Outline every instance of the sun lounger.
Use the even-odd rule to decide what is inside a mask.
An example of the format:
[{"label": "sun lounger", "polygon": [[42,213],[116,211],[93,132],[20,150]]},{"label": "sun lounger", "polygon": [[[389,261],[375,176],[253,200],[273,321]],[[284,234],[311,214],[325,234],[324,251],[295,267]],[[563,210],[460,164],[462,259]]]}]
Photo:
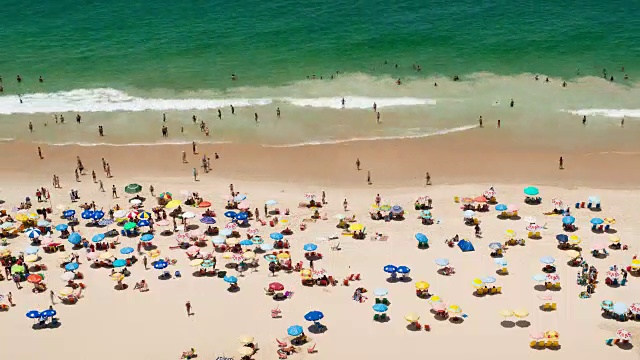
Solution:
[{"label": "sun lounger", "polygon": [[380,319],[380,315],[378,314],[374,314],[373,320],[375,321],[379,321]]},{"label": "sun lounger", "polygon": [[552,303],[551,305],[550,303],[550,310],[555,310],[557,309],[557,305],[556,303]]},{"label": "sun lounger", "polygon": [[314,343],[311,347],[307,348],[307,352],[310,354],[316,353],[318,351],[314,348],[316,347],[316,343]]},{"label": "sun lounger", "polygon": [[389,300],[387,298],[383,298],[382,300],[382,304],[389,306],[390,304]]},{"label": "sun lounger", "polygon": [[502,287],[497,287],[496,289],[496,293],[502,294],[501,293]]},{"label": "sun lounger", "polygon": [[543,340],[539,340],[537,346],[543,348],[545,345],[545,341]]}]

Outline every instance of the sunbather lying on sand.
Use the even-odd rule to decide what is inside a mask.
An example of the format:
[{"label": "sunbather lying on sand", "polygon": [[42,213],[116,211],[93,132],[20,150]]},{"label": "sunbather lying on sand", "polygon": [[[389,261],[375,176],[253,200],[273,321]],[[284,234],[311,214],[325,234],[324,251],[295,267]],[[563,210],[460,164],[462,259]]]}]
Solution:
[{"label": "sunbather lying on sand", "polygon": [[197,356],[194,348],[192,348],[188,351],[186,351],[182,353],[181,359],[189,359],[193,358]]}]

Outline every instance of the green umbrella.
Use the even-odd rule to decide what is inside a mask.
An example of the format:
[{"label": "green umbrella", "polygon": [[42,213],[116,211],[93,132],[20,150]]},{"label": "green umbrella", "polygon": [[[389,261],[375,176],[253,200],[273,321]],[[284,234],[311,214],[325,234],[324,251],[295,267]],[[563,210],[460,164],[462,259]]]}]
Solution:
[{"label": "green umbrella", "polygon": [[524,189],[524,194],[530,196],[534,196],[539,194],[539,192],[538,188],[534,187],[528,187]]},{"label": "green umbrella", "polygon": [[124,224],[124,230],[130,230],[134,229],[137,225],[136,223],[132,222],[128,222]]},{"label": "green umbrella", "polygon": [[11,267],[11,273],[24,273],[25,271],[25,269],[23,265],[20,265],[16,264]]},{"label": "green umbrella", "polygon": [[125,187],[125,192],[130,194],[134,194],[139,192],[142,190],[142,186],[138,184],[132,183],[134,184],[130,184]]}]

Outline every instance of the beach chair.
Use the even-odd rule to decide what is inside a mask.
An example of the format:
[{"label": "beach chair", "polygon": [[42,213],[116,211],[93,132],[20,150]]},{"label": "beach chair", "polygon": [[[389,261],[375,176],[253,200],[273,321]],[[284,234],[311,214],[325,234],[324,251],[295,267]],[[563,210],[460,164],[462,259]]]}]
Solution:
[{"label": "beach chair", "polygon": [[385,314],[387,313],[382,313],[380,316],[380,320],[383,321],[388,319],[387,315]]},{"label": "beach chair", "polygon": [[550,303],[547,303],[543,304],[543,309],[544,311],[548,311],[551,310],[551,305]]},{"label": "beach chair", "polygon": [[584,208],[585,208],[585,202],[581,202],[581,206],[579,207]]},{"label": "beach chair", "polygon": [[545,285],[546,289],[552,289],[553,285],[552,283],[548,283],[548,281]]},{"label": "beach chair", "polygon": [[610,227],[610,225],[605,225],[604,230],[605,232],[609,231]]},{"label": "beach chair", "polygon": [[534,340],[530,342],[530,346],[531,348],[535,348],[537,345],[537,341]]},{"label": "beach chair", "polygon": [[533,237],[534,233],[532,232],[528,232],[528,237],[531,238]]},{"label": "beach chair", "polygon": [[454,196],[454,203],[459,203],[460,201],[460,200],[459,196]]},{"label": "beach chair", "polygon": [[501,294],[502,292],[501,293],[502,287],[497,287],[496,289],[496,293]]},{"label": "beach chair", "polygon": [[553,341],[552,343],[552,347],[554,348],[558,348],[559,346],[559,342],[557,341]]},{"label": "beach chair", "polygon": [[311,347],[307,348],[307,352],[310,354],[316,353],[318,351],[314,348],[316,347],[316,343],[314,343]]},{"label": "beach chair", "polygon": [[279,360],[280,359],[287,359],[287,355],[283,352],[278,351]]},{"label": "beach chair", "polygon": [[490,294],[492,294],[492,295],[497,293],[497,288],[491,288],[490,290]]},{"label": "beach chair", "polygon": [[541,348],[542,348],[546,345],[545,344],[544,340],[539,340],[537,346]]},{"label": "beach chair", "polygon": [[555,283],[554,285],[553,283],[553,288],[555,289],[559,289],[557,290],[561,289],[561,284],[559,283]]},{"label": "beach chair", "polygon": [[592,204],[590,201],[587,205],[587,208],[590,209],[591,209],[592,205]]},{"label": "beach chair", "polygon": [[382,304],[389,306],[390,304],[389,300],[387,298],[383,298],[382,300]]},{"label": "beach chair", "polygon": [[580,204],[578,201],[575,205],[575,208],[578,209],[580,208]]},{"label": "beach chair", "polygon": [[557,310],[557,304],[555,303],[551,303],[550,306],[550,310]]},{"label": "beach chair", "polygon": [[378,314],[374,314],[373,320],[375,321],[379,321],[380,319],[380,315]]},{"label": "beach chair", "polygon": [[287,343],[286,342],[282,342],[278,339],[276,337],[276,341],[277,343],[279,348],[282,348],[287,347]]},{"label": "beach chair", "polygon": [[355,275],[354,280],[360,280],[361,278],[361,273],[360,275],[359,273]]},{"label": "beach chair", "polygon": [[599,209],[601,209],[601,205],[602,204],[598,203],[595,205],[595,209],[601,210]]},{"label": "beach chair", "polygon": [[536,237],[534,238],[540,238],[541,237],[540,232],[535,232],[534,236]]},{"label": "beach chair", "polygon": [[500,272],[502,273],[500,274],[506,274],[504,275],[508,274],[508,269],[505,267],[503,267]]},{"label": "beach chair", "polygon": [[553,342],[550,340],[548,340],[545,345],[548,348],[552,348],[553,346]]}]

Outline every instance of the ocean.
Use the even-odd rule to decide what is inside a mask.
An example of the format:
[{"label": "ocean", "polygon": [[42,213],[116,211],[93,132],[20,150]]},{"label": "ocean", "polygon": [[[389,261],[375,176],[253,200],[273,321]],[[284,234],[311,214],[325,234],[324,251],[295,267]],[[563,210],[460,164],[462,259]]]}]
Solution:
[{"label": "ocean", "polygon": [[[640,73],[640,1],[470,1],[441,1],[337,0],[332,2],[283,0],[230,2],[197,0],[171,3],[121,0],[72,2],[68,0],[27,4],[13,0],[0,0],[2,31],[0,35],[0,69],[4,90],[0,97],[0,138],[52,143],[89,143],[135,144],[168,141],[257,142],[272,146],[285,146],[383,138],[420,137],[474,129],[480,114],[490,122],[499,118],[527,123],[535,116],[554,121],[587,115],[603,119],[640,118],[638,80]],[[77,112],[83,114],[84,123],[70,131],[70,124],[63,130],[54,127],[53,114],[63,114],[71,124]],[[208,137],[191,125],[193,113],[206,122],[211,131]],[[159,137],[162,113],[168,113],[169,139]],[[24,131],[26,120],[37,126],[33,135]],[[381,113],[380,125],[371,109],[375,101]],[[97,138],[96,125],[104,125],[106,136]],[[217,109],[223,110],[223,119],[217,119]],[[261,117],[258,126],[254,120],[255,112]],[[283,116],[274,116],[279,106]],[[507,106],[512,98],[518,106]],[[238,110],[231,116],[230,105]]]}]

